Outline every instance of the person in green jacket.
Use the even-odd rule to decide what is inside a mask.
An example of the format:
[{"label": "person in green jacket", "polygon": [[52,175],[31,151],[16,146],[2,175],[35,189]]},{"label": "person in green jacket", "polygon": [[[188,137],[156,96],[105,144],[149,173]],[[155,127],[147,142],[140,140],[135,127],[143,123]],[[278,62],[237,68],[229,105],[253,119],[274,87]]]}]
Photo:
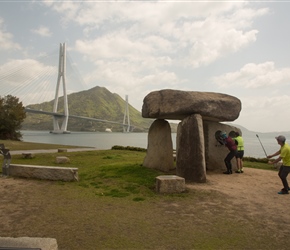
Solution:
[{"label": "person in green jacket", "polygon": [[243,168],[243,164],[244,148],[244,141],[242,137],[239,132],[236,132],[236,135],[235,140],[237,144],[237,153],[235,157],[236,157],[237,167],[236,173],[242,173],[244,172]]}]

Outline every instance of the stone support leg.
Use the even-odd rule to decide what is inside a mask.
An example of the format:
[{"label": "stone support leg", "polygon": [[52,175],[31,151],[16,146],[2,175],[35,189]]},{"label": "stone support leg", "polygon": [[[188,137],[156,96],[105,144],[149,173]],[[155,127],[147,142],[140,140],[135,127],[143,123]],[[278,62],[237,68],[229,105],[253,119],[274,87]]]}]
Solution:
[{"label": "stone support leg", "polygon": [[169,124],[166,120],[160,119],[156,119],[152,124],[149,130],[148,135],[148,140],[147,153],[143,163],[143,166],[156,169],[167,172],[171,169],[174,169],[173,148],[171,133],[171,129]]},{"label": "stone support leg", "polygon": [[194,114],[183,119],[181,123],[179,123],[177,134],[177,152],[176,161],[177,175],[181,177],[185,178],[186,181],[195,182],[200,182],[198,183],[206,182],[206,173],[205,152],[203,126],[202,116],[198,114]]}]

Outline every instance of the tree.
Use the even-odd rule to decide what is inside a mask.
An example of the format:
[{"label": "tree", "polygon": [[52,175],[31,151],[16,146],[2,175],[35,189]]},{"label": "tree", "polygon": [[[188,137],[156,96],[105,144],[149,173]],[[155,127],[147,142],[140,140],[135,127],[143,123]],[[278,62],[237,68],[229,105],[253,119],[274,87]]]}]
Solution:
[{"label": "tree", "polygon": [[23,105],[19,100],[20,99],[11,95],[8,95],[4,97],[0,97],[0,139],[5,140],[9,139],[12,140],[19,140],[22,138],[22,134],[19,131],[21,127],[21,123],[23,122],[26,117],[26,114],[25,109]]}]

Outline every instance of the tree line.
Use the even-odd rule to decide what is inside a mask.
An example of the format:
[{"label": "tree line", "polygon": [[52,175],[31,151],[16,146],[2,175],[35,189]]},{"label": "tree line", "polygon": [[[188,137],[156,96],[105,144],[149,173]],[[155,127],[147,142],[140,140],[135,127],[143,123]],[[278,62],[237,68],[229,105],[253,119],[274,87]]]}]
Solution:
[{"label": "tree line", "polygon": [[6,95],[8,96],[0,97],[0,139],[3,140],[20,140],[22,137],[22,135],[19,130],[20,130],[22,122],[23,122],[26,117],[26,113],[25,108],[22,103],[17,97],[10,95]]}]

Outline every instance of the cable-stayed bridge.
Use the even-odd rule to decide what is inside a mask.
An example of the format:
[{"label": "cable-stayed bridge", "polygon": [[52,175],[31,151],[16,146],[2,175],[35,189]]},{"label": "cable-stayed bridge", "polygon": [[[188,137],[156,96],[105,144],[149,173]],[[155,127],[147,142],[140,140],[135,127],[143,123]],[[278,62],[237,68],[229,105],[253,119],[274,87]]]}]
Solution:
[{"label": "cable-stayed bridge", "polygon": [[[51,132],[56,134],[65,133],[71,133],[67,130],[68,118],[74,118],[106,123],[117,124],[123,127],[123,132],[130,132],[134,128],[130,124],[128,98],[126,95],[126,103],[124,113],[124,118],[122,122],[104,120],[96,118],[73,115],[69,115],[67,96],[67,79],[70,84],[69,92],[76,92],[71,88],[71,84],[84,86],[84,84],[76,68],[71,62],[67,64],[66,43],[60,44],[60,45],[58,56],[59,57],[58,70],[55,66],[55,62],[51,64],[50,60],[55,57],[55,53],[45,57],[43,64],[40,64],[33,60],[26,60],[23,66],[19,60],[19,65],[15,65],[12,69],[5,71],[5,68],[0,71],[0,78],[2,93],[4,95],[13,95],[18,97],[24,104],[30,102],[38,103],[47,100],[54,100],[53,110],[51,112],[40,110],[36,110],[29,108],[25,108],[26,112],[38,114],[50,115],[53,119],[53,129]],[[62,91],[63,97],[63,113],[58,112],[59,98]],[[30,74],[31,71],[31,67],[37,67],[38,74]],[[51,89],[52,83],[53,83],[55,89],[55,74],[57,71],[57,82],[55,91]],[[21,82],[19,85],[19,77],[23,77]],[[71,69],[68,75],[67,73],[67,68]],[[41,95],[45,92],[45,96]],[[54,93],[54,98],[51,97]],[[60,125],[60,120],[62,124]]]}]

